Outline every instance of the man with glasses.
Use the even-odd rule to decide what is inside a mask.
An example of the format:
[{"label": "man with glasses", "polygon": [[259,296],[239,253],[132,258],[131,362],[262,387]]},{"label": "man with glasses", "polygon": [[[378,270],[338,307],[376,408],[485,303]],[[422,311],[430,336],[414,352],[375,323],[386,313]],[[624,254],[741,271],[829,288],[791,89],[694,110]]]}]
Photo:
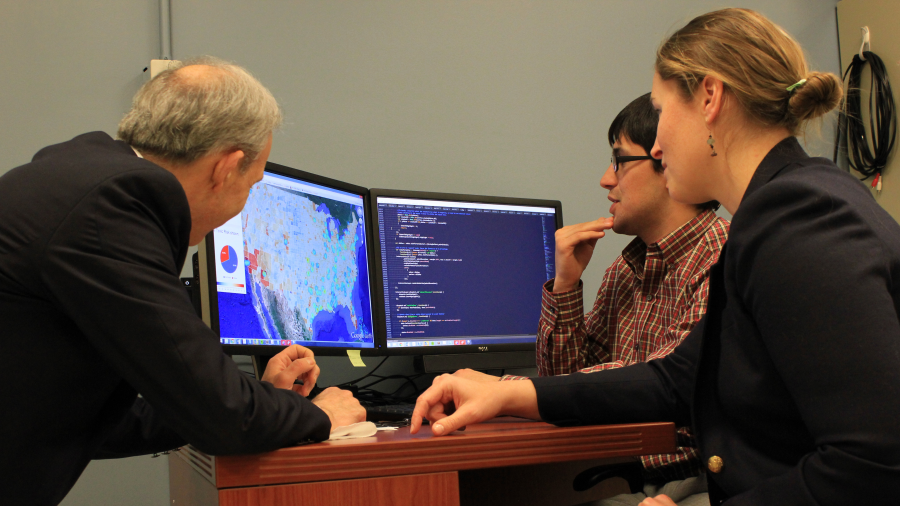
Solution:
[{"label": "man with glasses", "polygon": [[[706,311],[709,272],[727,238],[728,222],[716,216],[717,202],[694,205],[680,203],[669,198],[662,162],[649,156],[655,141],[658,118],[647,93],[633,101],[619,113],[609,128],[608,139],[613,151],[611,161],[599,183],[609,192],[611,217],[565,227],[556,232],[556,277],[544,284],[542,310],[537,341],[537,362],[539,375],[545,376],[605,370],[660,358],[670,353],[687,335]],[[645,483],[654,488],[647,494],[615,498],[611,504],[638,504],[643,497],[664,493],[679,497],[670,487],[678,487],[690,495],[694,483],[705,487],[705,480],[680,481],[697,475],[702,467],[687,427],[678,430],[678,453],[643,457]],[[584,315],[581,277],[598,242],[610,228],[617,233],[636,236],[607,270],[592,310]],[[498,378],[464,370],[456,374],[472,379],[494,381]],[[525,379],[517,376],[503,376],[503,380]],[[669,482],[678,482],[663,491],[662,486]]]}]

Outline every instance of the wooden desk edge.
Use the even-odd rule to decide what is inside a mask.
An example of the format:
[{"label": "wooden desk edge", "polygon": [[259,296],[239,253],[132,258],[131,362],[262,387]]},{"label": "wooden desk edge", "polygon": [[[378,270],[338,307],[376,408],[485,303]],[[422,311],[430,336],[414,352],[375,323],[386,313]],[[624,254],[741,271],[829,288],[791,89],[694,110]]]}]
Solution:
[{"label": "wooden desk edge", "polygon": [[[379,433],[378,437],[291,447],[261,454],[237,456],[209,457],[192,448],[178,453],[186,460],[191,453],[214,460],[211,473],[206,477],[220,489],[236,487],[394,476],[545,463],[670,453],[675,451],[675,426],[670,422],[576,427],[557,427],[539,422],[505,421],[501,419],[470,427],[466,432],[438,438],[432,437],[427,427],[418,435],[409,435],[406,427],[394,433]],[[198,472],[204,469],[194,466]]]}]

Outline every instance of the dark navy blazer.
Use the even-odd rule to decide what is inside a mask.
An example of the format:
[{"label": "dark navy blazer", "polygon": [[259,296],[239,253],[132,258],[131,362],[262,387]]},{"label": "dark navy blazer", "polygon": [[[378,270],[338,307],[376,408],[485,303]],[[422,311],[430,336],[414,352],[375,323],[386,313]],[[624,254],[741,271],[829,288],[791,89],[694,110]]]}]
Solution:
[{"label": "dark navy blazer", "polygon": [[808,157],[793,136],[779,143],[759,165],[732,220],[728,242],[711,272],[707,316],[669,357],[617,370],[534,380],[542,418],[556,424],[590,424],[672,420],[679,424],[691,424],[704,458],[719,457],[723,466],[716,473],[709,472],[711,502],[732,505],[829,505],[897,503],[900,483],[900,226],[876,203],[864,185],[826,159]]},{"label": "dark navy blazer", "polygon": [[170,449],[188,442],[211,454],[263,452],[308,439],[328,439],[331,424],[323,411],[295,393],[247,378],[221,350],[217,336],[197,317],[178,276],[187,251],[191,222],[189,205],[180,184],[170,172],[136,156],[129,146],[97,131],[39,151],[33,161],[0,177],[0,416],[0,504],[58,504],[92,458],[135,455]]}]

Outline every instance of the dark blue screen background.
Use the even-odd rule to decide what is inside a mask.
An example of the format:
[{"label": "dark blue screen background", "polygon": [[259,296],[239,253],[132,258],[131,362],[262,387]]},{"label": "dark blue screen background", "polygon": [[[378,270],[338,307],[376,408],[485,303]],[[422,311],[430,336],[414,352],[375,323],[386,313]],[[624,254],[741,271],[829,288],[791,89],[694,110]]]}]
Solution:
[{"label": "dark blue screen background", "polygon": [[[388,314],[388,338],[417,339],[448,337],[519,335],[536,335],[540,313],[542,284],[554,276],[554,235],[556,228],[555,216],[551,214],[532,215],[483,212],[472,209],[458,210],[418,209],[397,204],[378,204],[385,279],[385,303]],[[410,248],[419,252],[433,252],[426,266],[404,268],[403,251]],[[412,216],[414,228],[402,229],[399,215]],[[443,293],[420,293],[418,298],[401,298],[399,291],[439,292]],[[429,321],[427,326],[403,327],[402,321]],[[399,304],[420,304],[431,307],[397,309]],[[398,234],[419,234],[419,238],[399,238]],[[400,285],[405,281],[437,284]],[[436,221],[442,224],[414,223],[419,220]]]}]

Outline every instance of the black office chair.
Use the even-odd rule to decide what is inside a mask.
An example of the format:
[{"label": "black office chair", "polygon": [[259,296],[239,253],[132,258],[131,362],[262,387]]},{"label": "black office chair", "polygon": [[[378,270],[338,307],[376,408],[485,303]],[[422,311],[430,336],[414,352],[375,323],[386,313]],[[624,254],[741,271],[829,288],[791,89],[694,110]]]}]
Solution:
[{"label": "black office chair", "polygon": [[611,478],[624,478],[628,484],[629,489],[632,494],[642,491],[644,486],[643,472],[644,468],[640,460],[626,463],[599,466],[585,470],[577,475],[573,481],[573,489],[578,492],[582,492],[588,490],[601,482]]}]

